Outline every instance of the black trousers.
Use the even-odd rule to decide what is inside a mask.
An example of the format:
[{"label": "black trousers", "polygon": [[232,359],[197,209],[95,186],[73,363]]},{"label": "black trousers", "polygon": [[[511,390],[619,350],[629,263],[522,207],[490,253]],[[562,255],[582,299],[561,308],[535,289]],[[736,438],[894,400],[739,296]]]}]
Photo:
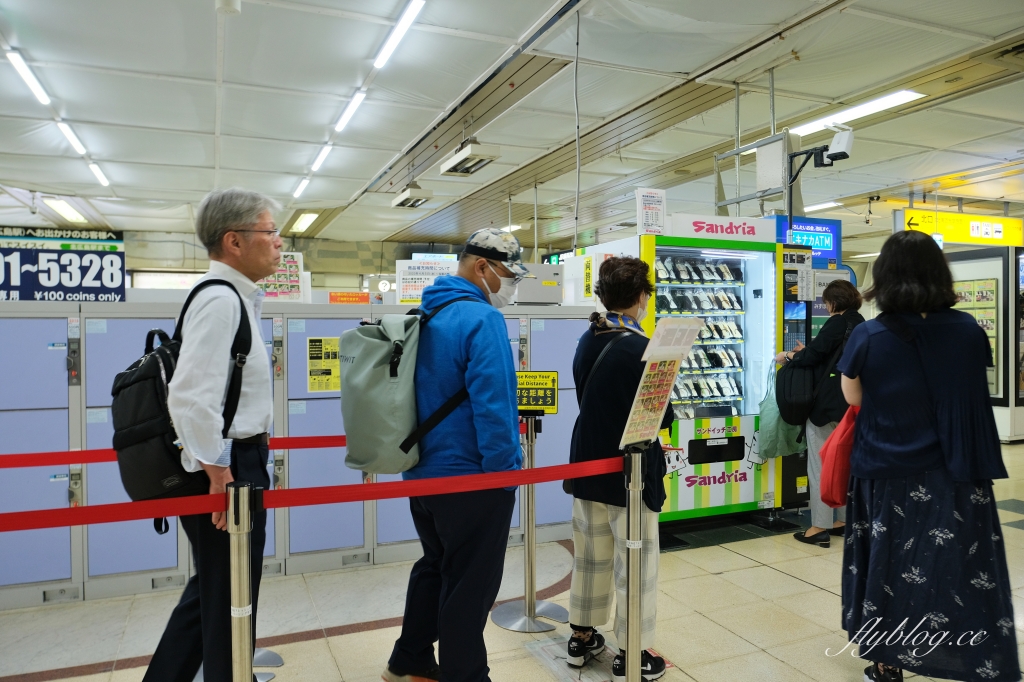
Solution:
[{"label": "black trousers", "polygon": [[[196,570],[171,616],[142,682],[191,682],[202,664],[205,682],[232,682],[230,594],[229,535],[212,524],[210,513],[180,517],[180,522],[190,542]],[[270,488],[267,466],[269,452],[267,444],[251,444],[234,441],[232,446],[231,471],[235,480],[250,482],[255,487]],[[251,536],[250,565],[251,569],[253,642],[255,635],[258,597],[266,535],[266,510],[254,514]]]},{"label": "black trousers", "polygon": [[396,643],[388,666],[397,671],[417,672],[434,663],[434,642],[438,642],[443,682],[488,682],[487,653],[482,632],[500,587],[511,519],[515,501],[515,492],[499,489],[411,498],[409,504],[425,555],[412,567],[401,635]]}]

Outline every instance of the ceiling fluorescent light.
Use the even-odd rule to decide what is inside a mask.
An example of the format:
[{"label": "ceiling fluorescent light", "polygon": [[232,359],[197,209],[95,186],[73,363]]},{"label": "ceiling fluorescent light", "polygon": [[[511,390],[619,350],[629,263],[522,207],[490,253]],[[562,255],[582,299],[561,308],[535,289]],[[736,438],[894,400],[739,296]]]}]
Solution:
[{"label": "ceiling fluorescent light", "polygon": [[24,60],[21,54],[15,51],[7,51],[6,56],[41,104],[48,105],[51,103],[50,98]]},{"label": "ceiling fluorescent light", "polygon": [[312,166],[312,171],[314,172],[318,171],[333,148],[332,144],[327,144],[321,149]]},{"label": "ceiling fluorescent light", "polygon": [[98,165],[94,163],[90,163],[89,167],[100,183],[103,187],[109,186],[109,181],[104,174]]},{"label": "ceiling fluorescent light", "polygon": [[503,231],[509,232],[510,233],[522,229],[520,225],[510,225],[508,226],[500,229]]},{"label": "ceiling fluorescent light", "polygon": [[355,93],[343,112],[335,127],[336,132],[343,130],[354,114],[366,96],[366,91],[360,90]]},{"label": "ceiling fluorescent light", "polygon": [[293,197],[296,198],[300,197],[300,196],[306,188],[309,183],[309,178],[303,178],[296,189],[293,193]]},{"label": "ceiling fluorescent light", "polygon": [[374,62],[374,68],[378,69],[382,69],[408,30],[422,8],[425,4],[425,0],[411,0]]},{"label": "ceiling fluorescent light", "polygon": [[63,199],[56,199],[46,198],[43,202],[69,222],[79,224],[85,224],[89,221],[83,216],[79,212]]},{"label": "ceiling fluorescent light", "polygon": [[317,213],[302,213],[291,227],[291,233],[298,234],[305,232],[309,227],[317,218],[320,215]]},{"label": "ceiling fluorescent light", "polygon": [[391,203],[392,208],[418,208],[434,197],[432,190],[424,190],[415,182],[410,182],[398,195]]},{"label": "ceiling fluorescent light", "polygon": [[479,144],[475,137],[470,137],[462,142],[458,148],[440,163],[440,174],[449,176],[464,177],[475,173],[494,160],[500,157],[500,147]]},{"label": "ceiling fluorescent light", "polygon": [[842,205],[837,202],[832,201],[828,201],[818,204],[811,205],[804,208],[804,212],[807,213],[815,212],[827,209],[837,207]]},{"label": "ceiling fluorescent light", "polygon": [[839,111],[799,127],[791,129],[790,132],[804,136],[826,129],[829,125],[845,123],[896,107],[926,96],[909,90],[903,90],[865,103],[848,109]]},{"label": "ceiling fluorescent light", "polygon": [[875,253],[861,254],[850,256],[848,257],[851,258],[869,258],[876,257],[880,255],[881,254],[877,252]]},{"label": "ceiling fluorescent light", "polygon": [[62,122],[58,122],[57,125],[66,138],[78,154],[83,155],[87,153],[85,148],[67,123]]}]

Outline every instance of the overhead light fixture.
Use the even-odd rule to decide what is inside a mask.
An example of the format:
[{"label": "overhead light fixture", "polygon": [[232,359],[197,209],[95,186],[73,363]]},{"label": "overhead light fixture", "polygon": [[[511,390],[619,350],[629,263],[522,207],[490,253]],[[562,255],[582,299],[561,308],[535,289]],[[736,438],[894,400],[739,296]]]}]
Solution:
[{"label": "overhead light fixture", "polygon": [[90,169],[103,187],[109,186],[109,181],[104,174],[98,165],[94,163],[90,163],[89,166]]},{"label": "overhead light fixture", "polygon": [[817,120],[790,130],[790,132],[803,136],[818,132],[825,129],[830,125],[846,123],[861,118],[911,102],[926,96],[909,90],[902,90],[848,109],[839,111]]},{"label": "overhead light fixture", "polygon": [[500,229],[503,231],[509,232],[510,233],[522,229],[520,225],[510,225],[508,226]]},{"label": "overhead light fixture", "polygon": [[837,207],[842,205],[839,202],[829,201],[818,204],[811,205],[804,208],[804,212],[807,213],[815,212],[827,209]]},{"label": "overhead light fixture", "polygon": [[49,105],[52,101],[31,70],[25,62],[21,54],[15,51],[7,51],[6,56],[23,80],[25,82],[41,104]]},{"label": "overhead light fixture", "polygon": [[43,202],[69,222],[79,224],[84,224],[89,223],[87,219],[66,201],[62,199],[50,198],[45,198]]},{"label": "overhead light fixture", "polygon": [[302,213],[290,228],[290,232],[294,234],[300,234],[306,231],[313,222],[318,218],[319,214],[317,213]]},{"label": "overhead light fixture", "polygon": [[296,198],[300,197],[300,196],[309,184],[309,178],[303,178],[296,189],[293,193],[293,197]]},{"label": "overhead light fixture", "polygon": [[87,153],[85,148],[68,124],[63,122],[58,122],[57,125],[66,138],[78,154],[83,155]]},{"label": "overhead light fixture", "polygon": [[391,203],[391,206],[395,208],[418,208],[434,197],[432,191],[422,189],[415,181],[411,181]]},{"label": "overhead light fixture", "polygon": [[469,137],[461,143],[457,149],[440,163],[440,171],[441,175],[464,177],[472,174],[478,171],[500,156],[500,147],[490,145],[482,145],[473,137]]},{"label": "overhead light fixture", "polygon": [[312,166],[311,170],[314,172],[318,171],[333,148],[333,144],[327,144],[321,149]]},{"label": "overhead light fixture", "polygon": [[880,255],[880,252],[875,252],[877,253],[862,254],[850,256],[849,258],[869,258],[876,257]]},{"label": "overhead light fixture", "polygon": [[354,95],[344,110],[335,127],[335,131],[339,132],[344,129],[366,96],[365,90],[359,90]]},{"label": "overhead light fixture", "polygon": [[416,17],[425,4],[425,0],[411,0],[374,62],[374,68],[378,69],[382,69],[404,36],[411,26]]}]

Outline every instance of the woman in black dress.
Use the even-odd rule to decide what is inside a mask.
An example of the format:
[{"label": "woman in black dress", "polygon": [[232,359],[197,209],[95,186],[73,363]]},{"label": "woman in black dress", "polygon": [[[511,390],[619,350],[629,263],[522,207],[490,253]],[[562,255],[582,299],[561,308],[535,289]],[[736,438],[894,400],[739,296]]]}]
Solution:
[{"label": "woman in black dress", "polygon": [[904,669],[923,676],[968,681],[1012,682],[1021,679],[1005,553],[991,480],[1006,477],[985,375],[992,358],[988,338],[970,315],[950,309],[956,300],[950,270],[937,244],[926,233],[907,231],[888,238],[873,269],[874,283],[864,297],[875,301],[883,315],[854,329],[839,364],[846,401],[860,406],[852,455],[842,582],[843,624],[861,657],[873,662],[864,672],[867,682],[902,682]]}]

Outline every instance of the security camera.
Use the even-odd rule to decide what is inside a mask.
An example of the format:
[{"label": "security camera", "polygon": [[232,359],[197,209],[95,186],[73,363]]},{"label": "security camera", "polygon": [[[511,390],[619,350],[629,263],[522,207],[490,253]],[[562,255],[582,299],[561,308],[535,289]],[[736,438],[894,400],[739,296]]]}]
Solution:
[{"label": "security camera", "polygon": [[828,160],[833,162],[848,159],[852,150],[854,135],[852,128],[839,124],[833,124],[830,129],[837,131],[832,140],[828,146],[828,150],[825,155]]}]

